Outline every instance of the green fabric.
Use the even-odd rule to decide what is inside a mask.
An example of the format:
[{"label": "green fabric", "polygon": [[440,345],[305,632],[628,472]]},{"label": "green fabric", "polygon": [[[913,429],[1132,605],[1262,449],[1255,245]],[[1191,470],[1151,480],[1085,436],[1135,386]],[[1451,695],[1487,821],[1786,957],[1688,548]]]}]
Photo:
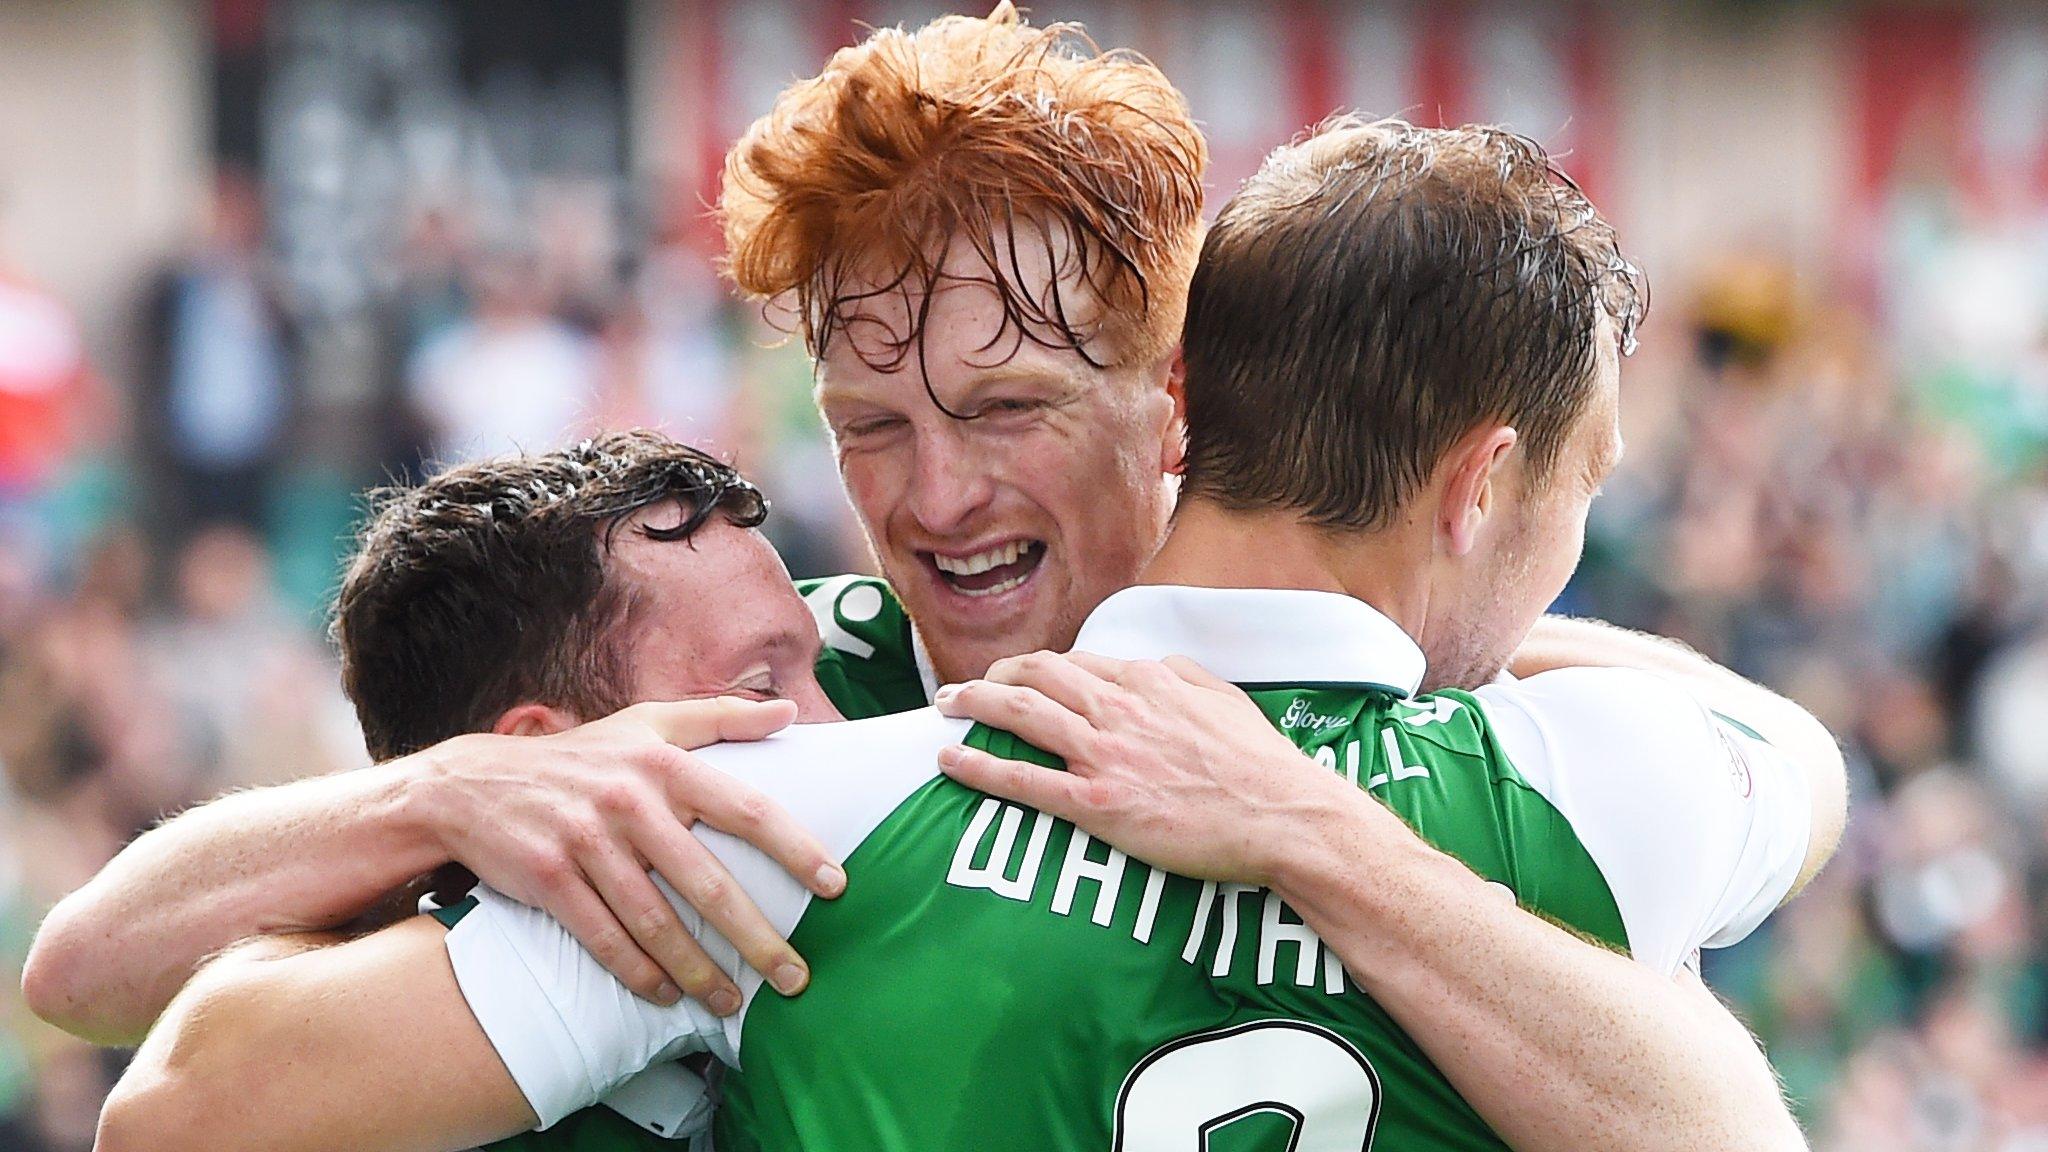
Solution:
[{"label": "green fabric", "polygon": [[[746,1017],[738,1068],[727,1075],[716,1129],[720,1152],[822,1148],[1030,1150],[1191,1147],[1262,1152],[1298,1147],[1496,1149],[1505,1147],[1401,1029],[1296,929],[1300,919],[1267,893],[1164,875],[1119,857],[1066,824],[974,792],[941,777],[908,798],[854,851],[847,868],[860,879],[837,901],[812,903],[791,939],[814,964],[814,981],[801,998],[759,997]],[[1357,688],[1258,689],[1258,705],[1308,753],[1353,778],[1434,844],[1511,889],[1523,906],[1617,949],[1628,942],[1607,883],[1562,817],[1510,765],[1470,694],[1453,692],[1412,702]],[[977,728],[968,741],[997,754],[1057,766],[1059,762],[1005,734]],[[1248,1104],[1228,1096],[1261,1075],[1273,1092]],[[1203,1082],[1195,1069],[1212,1058],[1225,1075]],[[1321,1131],[1304,1140],[1287,1108]]]},{"label": "green fabric", "polygon": [[826,646],[815,668],[824,692],[847,719],[862,719],[914,710],[930,703],[918,666],[909,617],[892,591],[881,579],[851,575],[798,582],[797,587],[818,621]]}]

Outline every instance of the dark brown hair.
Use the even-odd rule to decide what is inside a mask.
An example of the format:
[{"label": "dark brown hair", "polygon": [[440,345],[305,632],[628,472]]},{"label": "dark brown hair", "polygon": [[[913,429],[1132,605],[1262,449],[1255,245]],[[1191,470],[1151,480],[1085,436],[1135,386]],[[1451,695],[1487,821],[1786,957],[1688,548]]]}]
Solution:
[{"label": "dark brown hair", "polygon": [[1206,239],[1190,291],[1185,342],[1189,442],[1184,492],[1235,508],[1292,510],[1323,526],[1357,529],[1382,527],[1427,479],[1451,444],[1486,420],[1513,425],[1536,478],[1552,466],[1593,389],[1598,321],[1609,318],[1625,353],[1647,304],[1647,286],[1591,203],[1532,140],[1492,127],[1433,129],[1340,116],[1274,153],[1224,207]]},{"label": "dark brown hair", "polygon": [[[1127,52],[1098,53],[1073,24],[1031,28],[1005,0],[987,17],[944,16],[914,31],[886,28],[835,54],[820,75],[790,86],[728,153],[719,208],[727,245],[727,269],[743,292],[793,304],[812,354],[819,357],[865,301],[896,295],[911,303],[912,323],[907,331],[861,331],[861,356],[879,370],[894,371],[922,346],[924,312],[950,244],[965,245],[975,279],[998,293],[1006,321],[987,350],[1000,363],[1025,340],[1076,351],[1098,364],[1090,343],[1101,336],[1118,363],[1143,363],[1167,354],[1177,338],[1198,243],[1207,149],[1182,96],[1155,66]],[[1056,275],[1044,294],[1021,282],[1020,245],[1041,245]],[[1094,301],[1066,298],[1062,286],[1086,285]]]},{"label": "dark brown hair", "polygon": [[768,508],[763,496],[733,469],[706,454],[652,431],[611,433],[558,451],[485,460],[452,468],[420,484],[372,493],[373,510],[337,597],[331,633],[340,650],[344,686],[357,711],[370,753],[377,760],[403,755],[458,734],[487,730],[505,710],[526,702],[544,703],[593,719],[631,703],[614,636],[631,612],[632,589],[607,573],[605,558],[622,521],[640,509],[675,500],[683,513],[677,525],[637,529],[653,540],[687,540],[716,512],[742,528],[761,524]]}]

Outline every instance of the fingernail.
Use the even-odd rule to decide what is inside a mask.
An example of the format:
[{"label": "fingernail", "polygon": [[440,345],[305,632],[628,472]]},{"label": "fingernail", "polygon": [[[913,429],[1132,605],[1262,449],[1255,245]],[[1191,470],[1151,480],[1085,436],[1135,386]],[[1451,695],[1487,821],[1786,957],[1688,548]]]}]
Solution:
[{"label": "fingernail", "polygon": [[664,981],[656,990],[655,997],[658,1002],[665,1006],[672,1005],[681,999],[681,990],[672,982]]},{"label": "fingernail", "polygon": [[718,1016],[728,1016],[738,1011],[741,1005],[740,997],[734,989],[723,988],[709,995],[706,1005]]},{"label": "fingernail", "polygon": [[955,744],[942,748],[938,754],[939,763],[944,767],[957,767],[964,757],[966,750],[964,746]]},{"label": "fingernail", "polygon": [[953,684],[947,684],[938,688],[934,696],[934,704],[945,705],[958,695],[960,686]]},{"label": "fingernail", "polygon": [[807,980],[807,976],[803,968],[790,962],[777,968],[772,978],[772,982],[775,988],[784,995],[793,995],[802,990]]},{"label": "fingernail", "polygon": [[815,887],[824,894],[837,895],[844,889],[846,882],[845,872],[837,865],[828,863],[819,868],[815,877]]}]

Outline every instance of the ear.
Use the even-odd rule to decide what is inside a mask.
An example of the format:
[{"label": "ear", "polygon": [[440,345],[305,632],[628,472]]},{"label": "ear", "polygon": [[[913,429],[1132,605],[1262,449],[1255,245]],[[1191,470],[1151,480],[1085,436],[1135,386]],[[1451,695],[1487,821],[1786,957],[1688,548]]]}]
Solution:
[{"label": "ear", "polygon": [[1167,369],[1165,384],[1171,404],[1168,424],[1162,436],[1161,473],[1178,476],[1184,472],[1187,433],[1186,418],[1185,363],[1181,348],[1177,345],[1173,351]]},{"label": "ear", "polygon": [[1446,474],[1439,502],[1437,532],[1447,551],[1454,556],[1468,555],[1477,544],[1487,517],[1495,511],[1500,494],[1495,488],[1518,440],[1516,429],[1498,425],[1482,425],[1462,437],[1445,456],[1440,466]]},{"label": "ear", "polygon": [[500,716],[491,729],[496,734],[520,736],[541,736],[554,734],[577,726],[579,720],[568,712],[546,705],[534,703],[524,703],[509,709]]}]

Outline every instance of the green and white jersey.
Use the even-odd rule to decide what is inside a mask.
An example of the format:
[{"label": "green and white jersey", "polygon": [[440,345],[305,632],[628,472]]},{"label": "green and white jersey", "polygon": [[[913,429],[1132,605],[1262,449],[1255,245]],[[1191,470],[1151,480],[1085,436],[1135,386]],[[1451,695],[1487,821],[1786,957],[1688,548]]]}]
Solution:
[{"label": "green and white jersey", "polygon": [[927,707],[937,686],[931,666],[907,614],[889,586],[880,579],[856,574],[796,582],[798,589],[817,620],[824,647],[815,669],[822,688],[844,717],[855,720]]},{"label": "green and white jersey", "polygon": [[[686,1002],[666,1009],[633,997],[549,917],[487,890],[447,941],[464,997],[545,1126],[601,1098],[651,1064],[703,1050],[730,1066],[716,1125],[720,1149],[1230,1149],[1502,1148],[1501,1142],[1296,914],[1269,891],[1171,876],[1127,857],[1057,819],[970,790],[935,774],[937,750],[963,738],[1001,754],[1043,757],[1012,737],[921,711],[878,719],[791,729],[764,742],[710,749],[710,762],[776,797],[844,859],[852,882],[838,901],[815,901],[754,848],[708,829],[699,833],[815,968],[813,985],[796,999],[758,994],[763,982],[680,901],[679,911],[738,978],[748,1006],[723,1021]],[[1660,677],[1623,670],[1567,670],[1479,690],[1414,697],[1424,658],[1399,628],[1361,602],[1323,592],[1138,587],[1112,597],[1089,619],[1076,647],[1124,659],[1184,654],[1247,688],[1271,720],[1314,757],[1366,789],[1429,840],[1541,913],[1669,973],[1699,948],[1739,940],[1784,898],[1804,858],[1810,817],[1797,767]]]},{"label": "green and white jersey", "polygon": [[[886,582],[859,574],[797,582],[797,587],[816,617],[825,644],[815,670],[822,687],[840,713],[848,719],[862,719],[926,707],[936,687],[930,665],[901,605]],[[711,1117],[712,1098],[703,1080],[674,1061],[657,1063],[609,1093],[600,1107],[587,1108],[544,1130],[489,1145],[490,1152],[670,1152],[689,1147],[689,1136],[705,1129]],[[469,909],[468,902],[438,913],[445,922],[455,924]]]}]

